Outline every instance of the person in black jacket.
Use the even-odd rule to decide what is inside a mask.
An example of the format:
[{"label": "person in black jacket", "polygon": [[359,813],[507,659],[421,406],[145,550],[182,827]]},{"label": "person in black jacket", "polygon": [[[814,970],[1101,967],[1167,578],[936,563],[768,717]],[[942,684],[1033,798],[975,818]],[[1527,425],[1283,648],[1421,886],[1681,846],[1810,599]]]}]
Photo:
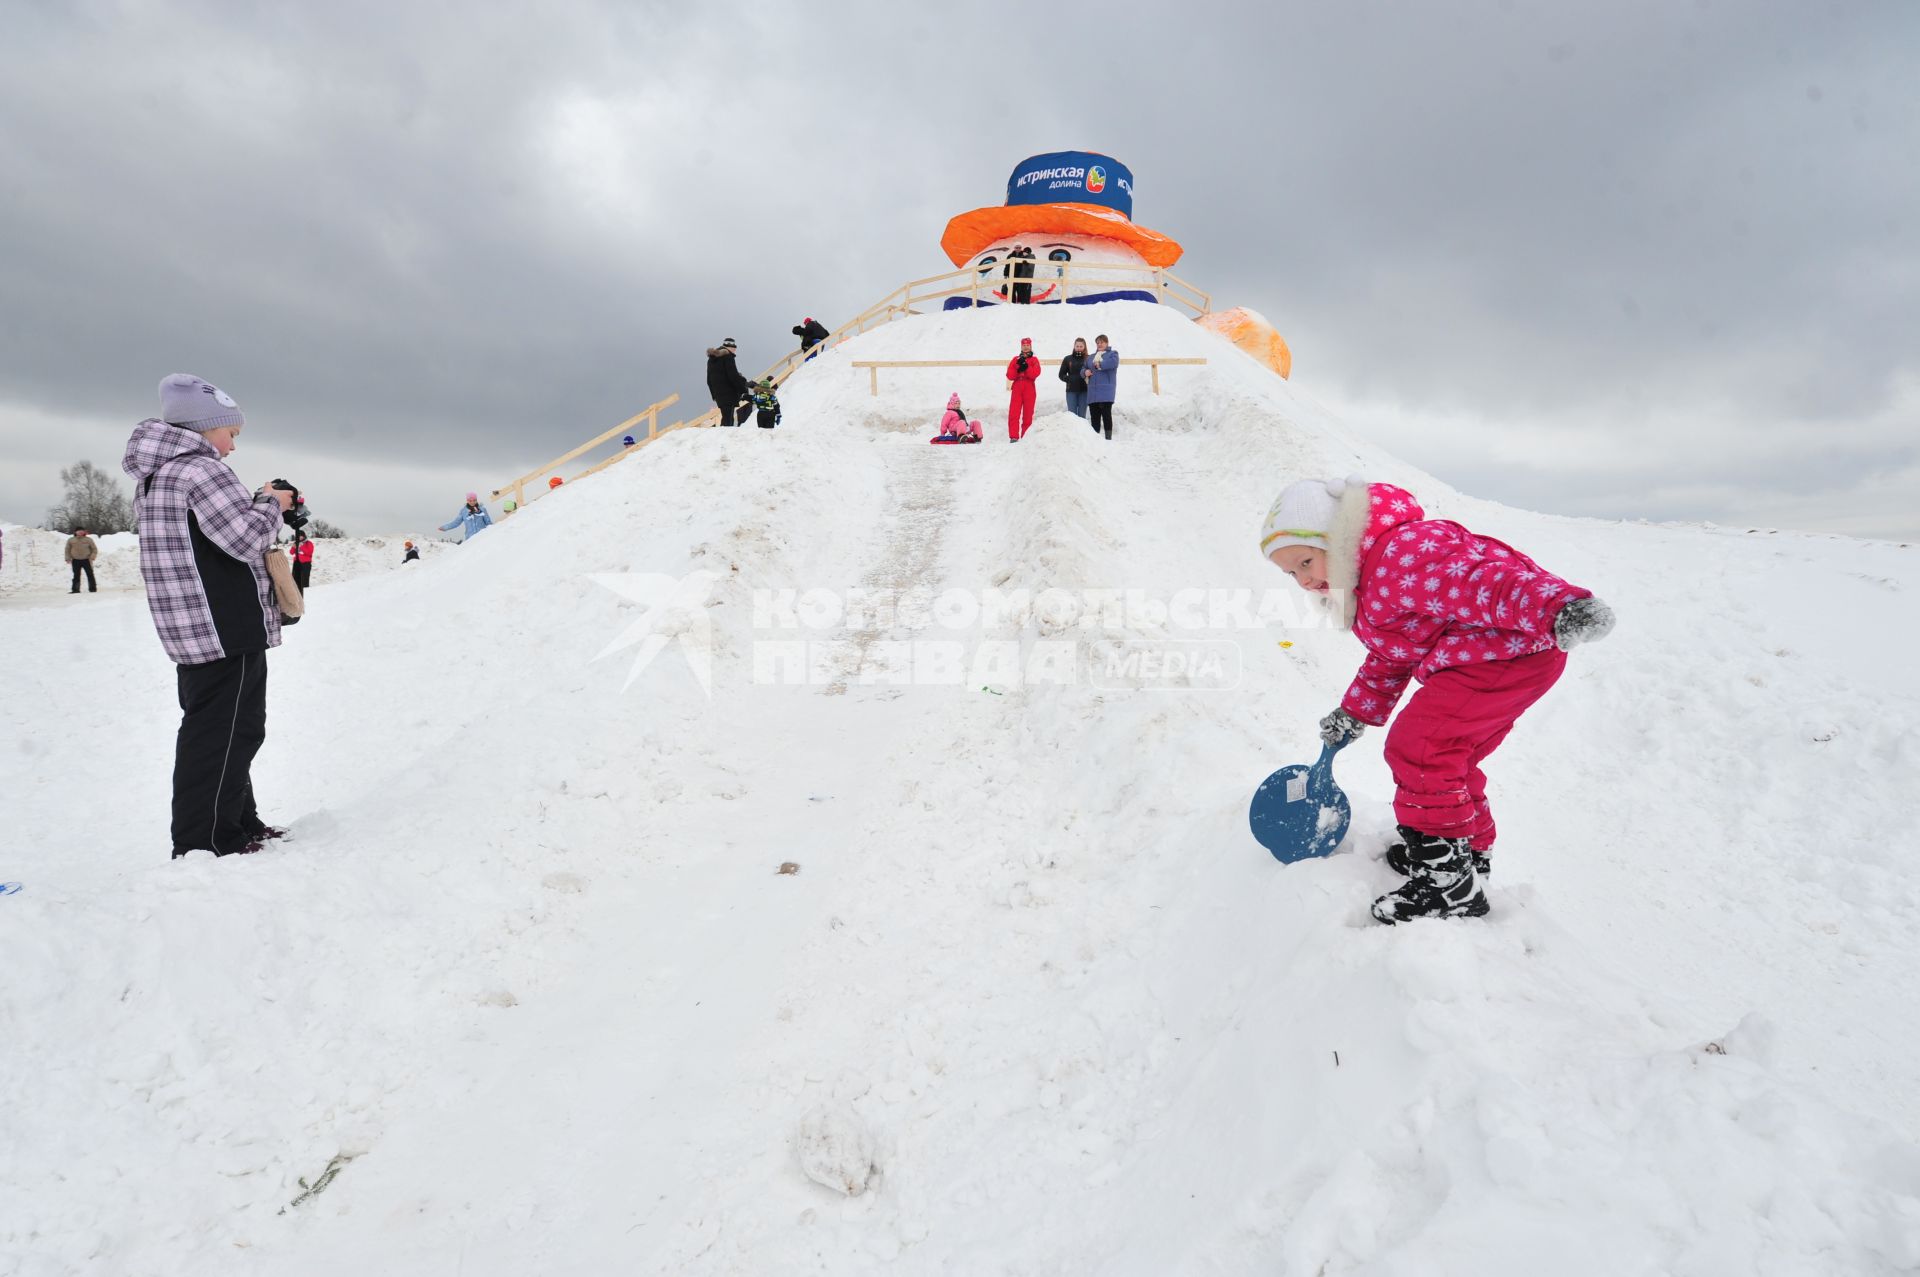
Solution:
[{"label": "person in black jacket", "polygon": [[736,366],[736,341],[729,336],[719,347],[707,348],[708,357],[706,378],[709,392],[719,412],[721,426],[738,426],[744,423],[751,411],[751,406],[743,402],[748,392],[748,381]]},{"label": "person in black jacket", "polygon": [[1084,419],[1087,415],[1087,386],[1084,369],[1088,354],[1085,338],[1076,338],[1071,353],[1063,359],[1058,372],[1059,379],[1064,383],[1066,404],[1070,412]]},{"label": "person in black jacket", "polygon": [[[1035,255],[1029,247],[1020,244],[1009,255],[1013,277],[1017,280],[1031,280],[1035,273]],[[1011,301],[1015,304],[1030,304],[1032,284],[1028,283],[1015,283],[1012,288]]]},{"label": "person in black jacket", "polygon": [[812,317],[807,317],[802,324],[794,327],[791,331],[800,338],[800,350],[804,353],[812,351],[806,355],[809,360],[819,353],[814,348],[829,336],[829,330]]}]

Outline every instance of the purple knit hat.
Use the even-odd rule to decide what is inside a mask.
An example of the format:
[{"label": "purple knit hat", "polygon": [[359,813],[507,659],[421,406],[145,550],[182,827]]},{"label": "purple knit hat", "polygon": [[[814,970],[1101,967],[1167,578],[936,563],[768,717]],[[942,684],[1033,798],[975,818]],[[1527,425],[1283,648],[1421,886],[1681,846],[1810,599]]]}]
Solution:
[{"label": "purple knit hat", "polygon": [[166,423],[201,432],[228,426],[244,426],[244,416],[235,401],[216,386],[190,374],[176,373],[163,378],[158,387],[162,408],[162,420]]}]

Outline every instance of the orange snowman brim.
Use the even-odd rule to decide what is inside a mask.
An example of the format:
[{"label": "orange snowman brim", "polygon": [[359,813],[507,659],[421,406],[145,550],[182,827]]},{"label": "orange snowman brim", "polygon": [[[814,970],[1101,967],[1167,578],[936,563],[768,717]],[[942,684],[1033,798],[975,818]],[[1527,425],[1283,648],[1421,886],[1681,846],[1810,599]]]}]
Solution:
[{"label": "orange snowman brim", "polygon": [[1171,267],[1183,255],[1183,247],[1171,238],[1135,224],[1118,211],[1097,205],[1061,203],[1028,205],[1005,205],[976,209],[951,218],[939,243],[955,266],[963,266],[987,247],[1015,236],[1034,235],[1050,231],[1117,240],[1135,249],[1149,265],[1161,268]]}]

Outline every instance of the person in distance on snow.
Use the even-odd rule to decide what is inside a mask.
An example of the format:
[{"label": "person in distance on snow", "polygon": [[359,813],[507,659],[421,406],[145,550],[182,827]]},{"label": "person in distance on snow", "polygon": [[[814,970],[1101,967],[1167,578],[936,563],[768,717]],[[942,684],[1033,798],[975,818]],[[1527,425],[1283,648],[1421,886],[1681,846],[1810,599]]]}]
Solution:
[{"label": "person in distance on snow", "polygon": [[463,543],[472,540],[481,531],[493,525],[490,514],[479,500],[476,492],[468,492],[463,507],[450,521],[438,526],[440,531],[461,530]]},{"label": "person in distance on snow", "polygon": [[304,594],[310,584],[314,554],[314,540],[301,532],[296,530],[294,543],[289,547],[289,555],[292,565],[292,578],[300,592]]},{"label": "person in distance on snow", "polygon": [[98,554],[98,545],[84,528],[76,528],[65,544],[64,556],[71,569],[71,584],[70,593],[80,594],[80,582],[83,572],[86,578],[89,592],[98,592],[94,569],[94,561]]},{"label": "person in distance on snow", "polygon": [[280,643],[280,616],[266,564],[293,493],[265,485],[250,494],[224,460],[234,449],[245,418],[232,397],[196,376],[172,373],[159,384],[162,415],[138,423],[129,440],[121,466],[134,482],[141,571],[152,617],[164,650],[175,663],[182,720],[176,740],[171,820],[172,854],[176,859],[194,850],[211,850],[216,856],[257,851],[264,841],[286,834],[259,819],[249,768],[265,737],[266,652]]},{"label": "person in distance on snow", "polygon": [[1558,681],[1572,647],[1604,637],[1615,623],[1612,611],[1589,591],[1551,574],[1520,552],[1451,521],[1429,519],[1411,494],[1394,485],[1351,480],[1303,480],[1286,487],[1271,508],[1262,531],[1261,551],[1303,588],[1322,597],[1342,628],[1350,629],[1368,651],[1340,706],[1319,721],[1321,739],[1337,747],[1386,722],[1411,679],[1423,683],[1388,732],[1384,751],[1396,785],[1395,814],[1403,842],[1390,848],[1386,859],[1408,882],[1373,902],[1373,916],[1388,925],[1418,917],[1482,916],[1489,910],[1481,880],[1490,873],[1495,830],[1480,764],[1504,741],[1518,717]]},{"label": "person in distance on snow", "polygon": [[1010,442],[1019,442],[1032,425],[1037,394],[1036,382],[1040,372],[1040,362],[1033,352],[1031,338],[1022,338],[1019,352],[1009,364],[1006,375],[1010,390],[1008,429]]},{"label": "person in distance on snow", "polygon": [[818,355],[818,350],[814,349],[830,335],[828,329],[812,317],[806,317],[802,324],[794,327],[791,331],[800,338],[800,350],[810,359]]},{"label": "person in distance on snow", "polygon": [[[1030,281],[1034,277],[1036,257],[1032,249],[1024,245],[1017,245],[1009,255],[1012,275],[1016,281]],[[1030,282],[1015,282],[1011,289],[1010,302],[1014,304],[1030,304],[1032,286]]]},{"label": "person in distance on snow", "polygon": [[408,540],[404,544],[403,565],[408,562],[420,560],[419,550],[412,541]]},{"label": "person in distance on snow", "polygon": [[960,398],[956,392],[951,394],[940,424],[939,439],[967,443],[980,443],[983,437],[979,424],[968,419],[961,405]]},{"label": "person in distance on snow", "polygon": [[771,429],[776,427],[781,417],[781,412],[772,377],[767,377],[752,386],[749,392],[749,398],[755,411],[756,423],[759,428]]},{"label": "person in distance on snow", "polygon": [[738,370],[736,362],[737,345],[733,338],[728,337],[717,347],[706,349],[707,361],[706,379],[710,395],[719,413],[721,426],[739,426],[744,424],[751,409],[745,401],[748,391],[748,381]]}]

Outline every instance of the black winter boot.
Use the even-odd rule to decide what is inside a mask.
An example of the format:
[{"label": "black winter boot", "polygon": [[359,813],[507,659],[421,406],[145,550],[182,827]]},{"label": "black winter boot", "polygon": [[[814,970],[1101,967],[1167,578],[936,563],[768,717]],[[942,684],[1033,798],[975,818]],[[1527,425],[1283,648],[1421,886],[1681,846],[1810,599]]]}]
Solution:
[{"label": "black winter boot", "polygon": [[1467,840],[1438,838],[1402,827],[1410,878],[1402,887],[1375,900],[1371,913],[1379,921],[1390,925],[1416,918],[1479,917],[1490,910],[1475,870],[1474,860]]},{"label": "black winter boot", "polygon": [[[1403,876],[1411,875],[1411,867],[1407,845],[1403,840],[1389,845],[1384,858],[1389,868]],[[1476,849],[1469,849],[1477,876],[1484,880],[1491,876],[1490,854]],[[1408,832],[1401,826],[1403,838]]]}]

